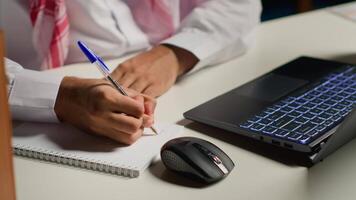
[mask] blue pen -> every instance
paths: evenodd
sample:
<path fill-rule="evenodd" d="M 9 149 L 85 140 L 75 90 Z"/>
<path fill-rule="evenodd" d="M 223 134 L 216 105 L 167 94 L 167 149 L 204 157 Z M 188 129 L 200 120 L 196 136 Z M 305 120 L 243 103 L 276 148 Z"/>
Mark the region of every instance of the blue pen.
<path fill-rule="evenodd" d="M 78 45 L 82 51 L 87 57 L 91 63 L 95 63 L 100 72 L 104 75 L 105 79 L 109 81 L 122 95 L 128 96 L 128 95 L 117 81 L 111 77 L 110 72 L 110 70 L 100 57 L 98 56 L 82 42 L 80 41 L 78 41 Z M 153 126 L 152 125 L 151 129 L 156 135 L 157 133 L 156 129 Z"/>

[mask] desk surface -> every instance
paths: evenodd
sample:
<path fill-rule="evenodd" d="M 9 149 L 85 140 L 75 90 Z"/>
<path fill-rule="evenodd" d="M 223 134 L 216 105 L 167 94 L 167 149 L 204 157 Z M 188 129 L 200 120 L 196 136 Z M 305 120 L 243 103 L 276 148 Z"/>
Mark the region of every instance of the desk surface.
<path fill-rule="evenodd" d="M 225 180 L 209 187 L 201 188 L 195 187 L 194 183 L 184 182 L 181 177 L 176 177 L 166 171 L 162 163 L 157 163 L 145 171 L 139 178 L 130 179 L 102 174 L 59 165 L 44 163 L 23 158 L 15 157 L 15 173 L 18 199 L 36 200 L 43 199 L 179 199 L 187 198 L 192 199 L 299 199 L 354 199 L 356 192 L 355 188 L 356 182 L 356 159 L 353 152 L 356 147 L 356 140 L 351 142 L 319 164 L 309 169 L 303 167 L 287 165 L 262 155 L 253 150 L 255 143 L 240 137 L 236 137 L 223 131 L 183 120 L 182 113 L 187 110 L 218 95 L 230 90 L 300 55 L 307 55 L 316 57 L 356 63 L 356 24 L 329 13 L 325 9 L 304 14 L 271 21 L 264 23 L 258 28 L 256 45 L 244 56 L 218 66 L 205 69 L 197 73 L 187 76 L 181 80 L 167 93 L 158 99 L 158 105 L 156 113 L 157 121 L 162 121 L 187 125 L 183 135 L 196 136 L 213 142 L 229 154 L 237 166 Z M 98 76 L 96 69 L 85 64 L 81 64 L 46 73 L 68 74 L 92 77 Z M 113 68 L 119 60 L 108 62 Z"/>

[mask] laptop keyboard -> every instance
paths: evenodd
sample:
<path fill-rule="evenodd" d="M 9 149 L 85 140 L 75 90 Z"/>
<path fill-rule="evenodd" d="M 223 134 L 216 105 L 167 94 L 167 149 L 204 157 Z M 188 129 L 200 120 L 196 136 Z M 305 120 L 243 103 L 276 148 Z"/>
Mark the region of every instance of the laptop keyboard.
<path fill-rule="evenodd" d="M 320 82 L 310 89 L 299 94 L 289 96 L 268 107 L 261 112 L 255 115 L 239 125 L 243 129 L 264 135 L 267 135 L 303 144 L 307 144 L 311 142 L 339 124 L 347 114 L 351 112 L 356 99 L 356 75 L 354 71 L 354 67 L 349 66 L 345 69 L 336 73 L 332 73 L 322 78 Z"/>

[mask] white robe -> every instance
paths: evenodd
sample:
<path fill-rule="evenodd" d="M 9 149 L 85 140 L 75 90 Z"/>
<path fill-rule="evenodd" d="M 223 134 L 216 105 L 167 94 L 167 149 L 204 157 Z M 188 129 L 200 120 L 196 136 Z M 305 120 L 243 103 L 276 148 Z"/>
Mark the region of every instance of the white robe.
<path fill-rule="evenodd" d="M 259 0 L 213 0 L 207 1 L 196 8 L 180 23 L 179 0 L 170 0 L 170 7 L 177 31 L 173 36 L 161 42 L 183 48 L 191 52 L 200 59 L 192 71 L 195 71 L 203 67 L 219 63 L 243 54 L 253 42 L 253 33 L 260 20 L 261 4 Z M 19 63 L 24 69 L 11 62 L 6 63 L 7 69 L 10 80 L 9 100 L 13 118 L 21 120 L 49 122 L 54 122 L 58 121 L 54 111 L 54 105 L 59 87 L 61 78 L 44 76 L 41 72 L 35 71 L 39 69 L 40 62 L 32 43 L 32 29 L 28 12 L 28 0 L 4 0 L 0 14 L 3 19 L 3 28 L 6 35 L 7 57 Z M 134 22 L 129 8 L 123 1 L 117 0 L 66 0 L 67 9 L 70 25 L 70 47 L 66 64 L 87 61 L 76 45 L 76 40 L 83 40 L 97 53 L 104 58 L 116 58 L 131 52 L 144 50 L 150 47 L 147 37 Z"/>

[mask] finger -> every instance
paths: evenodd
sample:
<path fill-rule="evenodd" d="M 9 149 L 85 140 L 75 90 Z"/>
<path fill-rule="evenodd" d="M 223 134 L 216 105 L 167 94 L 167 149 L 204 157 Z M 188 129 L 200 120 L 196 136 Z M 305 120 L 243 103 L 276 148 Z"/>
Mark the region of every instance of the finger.
<path fill-rule="evenodd" d="M 148 86 L 146 89 L 144 89 L 142 93 L 148 95 L 148 96 L 157 97 L 161 95 L 161 93 L 158 87 L 153 85 Z"/>
<path fill-rule="evenodd" d="M 144 109 L 143 99 L 139 100 L 136 96 L 136 99 L 127 96 L 123 96 L 123 95 L 117 93 L 111 98 L 107 101 L 107 106 L 111 112 L 124 113 L 128 115 L 133 116 L 137 118 L 141 118 L 143 116 L 145 107 Z"/>
<path fill-rule="evenodd" d="M 141 105 L 144 105 L 144 97 L 140 95 L 138 95 L 131 98 L 135 100 Z"/>
<path fill-rule="evenodd" d="M 124 73 L 122 77 L 120 77 L 122 78 L 117 80 L 121 85 L 125 87 L 129 87 L 136 79 L 136 75 L 135 77 L 132 73 Z"/>
<path fill-rule="evenodd" d="M 132 89 L 128 88 L 124 88 L 126 92 L 128 95 L 128 96 L 133 97 L 139 95 L 141 94 L 136 91 Z"/>
<path fill-rule="evenodd" d="M 144 98 L 144 106 L 145 110 L 144 113 L 149 115 L 153 114 L 156 106 L 156 99 L 147 95 L 141 94 L 136 91 L 135 91 L 131 89 L 127 88 L 126 91 L 130 97 L 141 96 L 145 97 Z"/>
<path fill-rule="evenodd" d="M 143 127 L 144 123 L 143 120 L 143 118 L 138 119 L 133 117 L 122 114 L 114 113 L 110 113 L 108 119 L 108 125 L 109 127 L 113 127 L 117 131 L 123 132 L 127 134 L 133 134 Z"/>
<path fill-rule="evenodd" d="M 120 65 L 118 65 L 116 69 L 111 73 L 112 77 L 116 80 L 120 80 L 123 76 L 125 72 L 123 72 L 125 71 L 121 69 Z"/>
<path fill-rule="evenodd" d="M 147 128 L 152 127 L 153 123 L 154 125 L 154 120 L 153 116 L 145 115 L 143 117 L 143 127 Z"/>
<path fill-rule="evenodd" d="M 144 106 L 145 110 L 144 113 L 149 115 L 153 115 L 154 111 L 156 107 L 156 100 L 152 98 L 145 95 L 144 96 L 145 100 Z"/>
<path fill-rule="evenodd" d="M 128 87 L 136 91 L 141 93 L 148 85 L 148 82 L 142 79 L 138 79 L 135 81 L 130 85 Z"/>
<path fill-rule="evenodd" d="M 120 131 L 116 131 L 115 129 L 111 129 L 111 132 L 110 132 L 105 136 L 112 139 L 116 141 L 127 145 L 131 145 L 132 144 L 136 141 L 142 136 L 143 132 L 143 127 L 136 132 L 132 134 L 128 134 Z"/>

